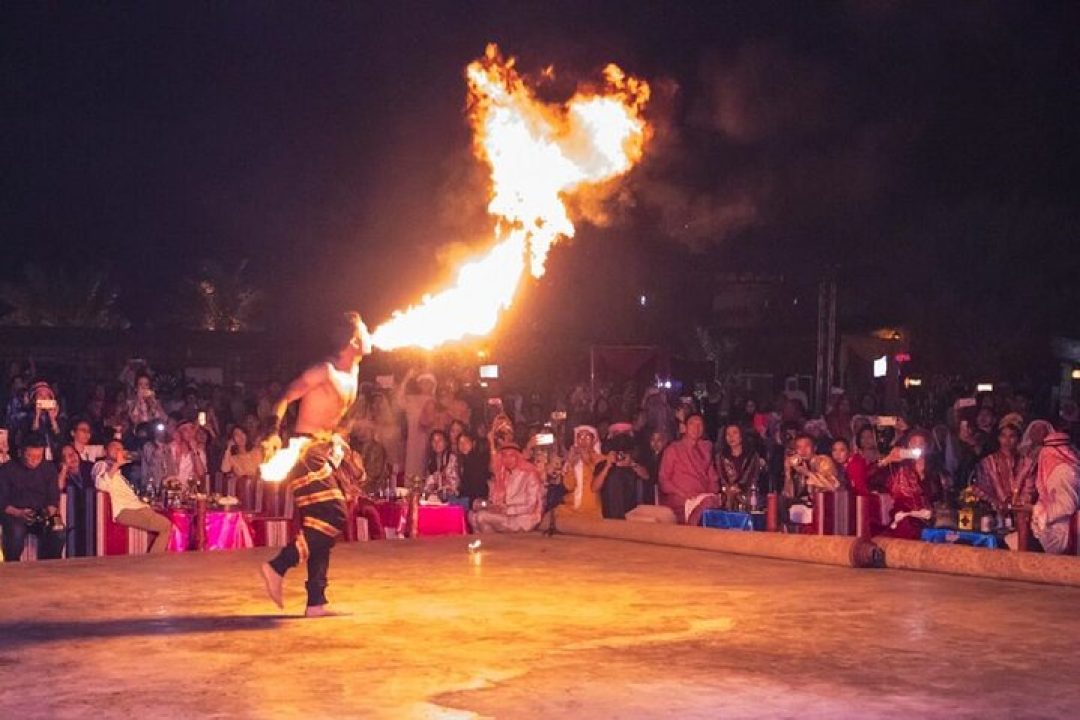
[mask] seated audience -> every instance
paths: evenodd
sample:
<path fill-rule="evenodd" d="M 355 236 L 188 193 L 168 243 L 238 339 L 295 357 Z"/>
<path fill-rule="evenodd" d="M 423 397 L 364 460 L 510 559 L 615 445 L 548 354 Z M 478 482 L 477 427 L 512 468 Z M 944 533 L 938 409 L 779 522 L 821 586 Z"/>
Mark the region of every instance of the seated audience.
<path fill-rule="evenodd" d="M 944 474 L 936 460 L 930 455 L 931 440 L 925 432 L 917 430 L 910 433 L 906 448 L 894 447 L 887 456 L 882 459 L 871 476 L 871 487 L 887 492 L 892 501 L 892 524 L 880 534 L 888 536 L 914 540 L 920 538 L 922 529 L 928 527 L 933 515 L 933 502 L 938 488 L 942 486 Z"/>
<path fill-rule="evenodd" d="M 519 447 L 511 443 L 505 443 L 499 450 L 499 470 L 491 484 L 489 504 L 470 513 L 470 524 L 478 533 L 497 532 L 528 532 L 538 527 L 541 519 L 544 493 L 542 480 L 534 466 L 526 462 Z"/>
<path fill-rule="evenodd" d="M 729 424 L 721 429 L 720 448 L 716 461 L 723 506 L 731 510 L 754 510 L 751 499 L 757 500 L 761 490 L 760 482 L 766 469 L 766 462 L 752 445 L 746 443 L 743 427 L 736 424 Z"/>
<path fill-rule="evenodd" d="M 1038 499 L 1032 510 L 1032 532 L 1047 554 L 1062 554 L 1069 544 L 1069 528 L 1073 517 L 1078 510 L 1080 491 L 1080 458 L 1068 435 L 1063 432 L 1057 431 L 1046 436 L 1038 457 L 1036 484 Z"/>
<path fill-rule="evenodd" d="M 263 461 L 263 449 L 240 425 L 232 427 L 229 440 L 220 463 L 220 471 L 225 480 L 225 493 L 238 498 L 245 509 L 255 509 L 257 505 L 259 466 Z"/>
<path fill-rule="evenodd" d="M 466 432 L 462 434 L 458 441 L 458 447 L 460 463 L 460 495 L 468 500 L 469 508 L 475 508 L 477 501 L 487 500 L 489 491 L 489 480 L 491 476 L 489 460 L 474 436 Z"/>
<path fill-rule="evenodd" d="M 22 429 L 27 433 L 37 433 L 45 440 L 45 460 L 51 462 L 58 460 L 60 446 L 62 442 L 61 424 L 63 423 L 59 401 L 50 385 L 46 382 L 40 380 L 31 386 L 29 392 L 29 411 L 30 423 Z"/>
<path fill-rule="evenodd" d="M 79 418 L 73 425 L 71 431 L 71 446 L 76 452 L 81 460 L 85 462 L 93 462 L 99 459 L 103 454 L 103 447 L 96 445 L 92 445 L 93 435 L 93 427 L 88 420 Z"/>
<path fill-rule="evenodd" d="M 3 551 L 6 562 L 18 562 L 22 556 L 27 535 L 35 535 L 38 539 L 37 557 L 41 560 L 62 558 L 65 539 L 64 527 L 59 514 L 60 495 L 55 464 L 45 461 L 46 439 L 39 433 L 31 433 L 25 437 L 20 460 L 0 465 L 0 526 L 3 532 Z"/>
<path fill-rule="evenodd" d="M 794 441 L 794 455 L 788 460 L 783 495 L 790 501 L 801 502 L 807 500 L 813 492 L 837 490 L 840 486 L 836 465 L 830 457 L 815 453 L 815 440 L 807 434 L 800 434 Z"/>
<path fill-rule="evenodd" d="M 719 477 L 712 461 L 712 444 L 704 438 L 704 420 L 699 414 L 689 414 L 685 420 L 686 433 L 683 438 L 670 444 L 664 452 L 661 464 L 659 478 L 662 503 L 672 509 L 680 523 L 700 525 L 700 515 L 705 509 L 718 507 Z"/>
<path fill-rule="evenodd" d="M 1015 506 L 1029 504 L 1034 490 L 1034 463 L 1019 453 L 1020 429 L 1017 425 L 1005 424 L 998 433 L 998 450 L 981 460 L 977 467 L 975 489 L 976 496 L 990 504 L 995 511 L 1004 512 Z"/>
<path fill-rule="evenodd" d="M 141 423 L 163 421 L 166 416 L 165 412 L 157 398 L 155 391 L 151 388 L 151 377 L 143 371 L 138 373 L 135 379 L 135 386 L 133 395 L 128 402 L 127 409 L 128 418 L 133 426 Z"/>
<path fill-rule="evenodd" d="M 856 495 L 868 495 L 869 466 L 863 456 L 857 453 L 852 453 L 849 442 L 845 439 L 840 438 L 834 440 L 831 446 L 831 457 L 836 467 L 841 487 L 852 490 Z"/>
<path fill-rule="evenodd" d="M 603 516 L 598 486 L 595 481 L 595 473 L 603 458 L 596 428 L 589 425 L 579 425 L 574 432 L 574 442 L 569 451 L 563 466 L 563 481 L 566 491 L 561 508 L 583 517 L 598 519 Z"/>
<path fill-rule="evenodd" d="M 641 462 L 648 474 L 648 479 L 641 483 L 641 495 L 639 499 L 639 504 L 655 505 L 658 500 L 658 485 L 659 471 L 663 453 L 668 443 L 668 436 L 662 431 L 653 431 L 649 436 L 648 447 L 643 451 Z"/>
<path fill-rule="evenodd" d="M 460 471 L 457 453 L 452 451 L 447 433 L 442 430 L 433 430 L 429 437 L 429 453 L 426 464 L 426 474 L 424 484 L 424 495 L 437 495 L 443 502 L 459 505 L 468 510 L 468 501 L 460 495 Z"/>
<path fill-rule="evenodd" d="M 105 458 L 94 464 L 92 471 L 92 477 L 97 490 L 109 494 L 113 520 L 122 525 L 141 529 L 157 534 L 149 550 L 152 553 L 164 552 L 168 546 L 171 523 L 167 518 L 157 513 L 147 504 L 140 500 L 122 473 L 122 467 L 131 460 L 118 439 L 107 442 Z"/>
<path fill-rule="evenodd" d="M 620 433 L 608 441 L 608 452 L 596 469 L 593 484 L 600 494 L 603 517 L 609 519 L 625 519 L 627 513 L 633 510 L 638 504 L 639 483 L 648 478 L 647 470 L 636 461 L 633 454 L 634 442 L 632 435 Z"/>

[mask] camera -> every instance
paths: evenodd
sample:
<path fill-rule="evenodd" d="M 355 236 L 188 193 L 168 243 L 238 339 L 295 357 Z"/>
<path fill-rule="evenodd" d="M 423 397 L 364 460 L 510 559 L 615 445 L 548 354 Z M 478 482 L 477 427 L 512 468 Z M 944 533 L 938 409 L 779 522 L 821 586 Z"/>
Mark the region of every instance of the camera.
<path fill-rule="evenodd" d="M 62 532 L 64 529 L 64 524 L 62 518 L 58 515 L 51 515 L 44 509 L 34 509 L 31 516 L 27 521 L 28 528 L 33 531 L 43 531 Z"/>
<path fill-rule="evenodd" d="M 36 401 L 36 409 L 43 411 L 49 411 L 57 409 L 57 400 L 50 398 L 42 398 L 37 400 Z"/>

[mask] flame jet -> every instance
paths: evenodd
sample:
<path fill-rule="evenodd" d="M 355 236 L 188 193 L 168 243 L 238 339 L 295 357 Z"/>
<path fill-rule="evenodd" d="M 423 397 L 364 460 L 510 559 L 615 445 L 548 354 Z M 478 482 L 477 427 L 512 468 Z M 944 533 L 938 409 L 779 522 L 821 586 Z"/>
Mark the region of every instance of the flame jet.
<path fill-rule="evenodd" d="M 487 211 L 496 218 L 494 245 L 485 255 L 461 265 L 453 285 L 434 295 L 426 295 L 419 304 L 396 313 L 373 333 L 373 345 L 386 351 L 410 346 L 429 349 L 470 336 L 483 336 L 493 331 L 501 312 L 510 306 L 526 270 L 536 279 L 542 277 L 548 252 L 560 239 L 573 237 L 575 229 L 563 199 L 627 173 L 642 157 L 649 128 L 641 113 L 650 97 L 648 83 L 625 74 L 613 63 L 604 69 L 601 88 L 580 90 L 564 104 L 540 102 L 516 70 L 514 58 L 505 59 L 495 45 L 489 45 L 484 56 L 467 66 L 469 117 L 474 136 L 474 155 L 490 167 L 491 197 Z"/>

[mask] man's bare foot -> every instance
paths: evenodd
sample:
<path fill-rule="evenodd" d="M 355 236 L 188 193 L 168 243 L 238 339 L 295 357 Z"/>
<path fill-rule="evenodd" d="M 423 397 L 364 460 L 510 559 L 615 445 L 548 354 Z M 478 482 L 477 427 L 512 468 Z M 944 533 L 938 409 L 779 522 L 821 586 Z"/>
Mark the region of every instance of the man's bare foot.
<path fill-rule="evenodd" d="M 334 617 L 346 615 L 349 613 L 336 611 L 331 609 L 326 605 L 318 605 L 314 606 L 307 606 L 305 613 L 305 617 Z"/>
<path fill-rule="evenodd" d="M 267 593 L 271 600 L 280 608 L 284 609 L 283 598 L 283 577 L 276 572 L 268 563 L 263 563 L 260 568 L 260 573 L 263 579 Z"/>

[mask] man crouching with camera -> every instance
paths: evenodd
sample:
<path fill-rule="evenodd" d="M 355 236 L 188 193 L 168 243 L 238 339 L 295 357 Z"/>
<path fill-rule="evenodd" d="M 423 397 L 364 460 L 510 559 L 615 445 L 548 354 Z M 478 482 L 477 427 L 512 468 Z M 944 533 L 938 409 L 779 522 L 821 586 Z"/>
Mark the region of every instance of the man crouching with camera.
<path fill-rule="evenodd" d="M 58 512 L 59 490 L 56 466 L 45 461 L 46 439 L 39 433 L 31 433 L 26 436 L 20 462 L 9 462 L 0 467 L 0 522 L 3 532 L 3 551 L 5 562 L 20 561 L 28 534 L 38 536 L 38 559 L 61 559 L 65 541 L 64 526 Z"/>
<path fill-rule="evenodd" d="M 164 552 L 167 548 L 172 524 L 169 519 L 153 510 L 150 505 L 140 500 L 122 473 L 122 467 L 132 459 L 119 440 L 112 440 L 105 447 L 105 458 L 94 465 L 90 473 L 98 491 L 109 495 L 113 518 L 115 523 L 156 533 L 156 537 L 148 550 L 152 553 Z"/>

